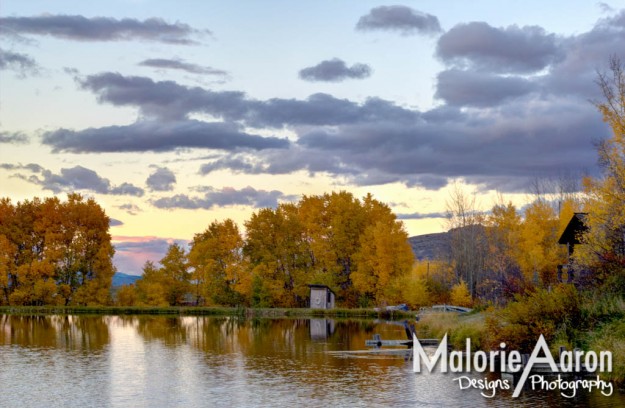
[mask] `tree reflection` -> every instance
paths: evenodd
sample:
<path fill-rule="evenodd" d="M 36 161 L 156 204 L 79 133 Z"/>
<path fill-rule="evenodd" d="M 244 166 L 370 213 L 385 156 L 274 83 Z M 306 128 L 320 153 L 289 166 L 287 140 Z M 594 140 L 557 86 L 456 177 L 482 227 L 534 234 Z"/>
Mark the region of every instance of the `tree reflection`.
<path fill-rule="evenodd" d="M 88 352 L 100 351 L 108 345 L 110 341 L 108 317 L 100 316 L 39 315 L 35 316 L 3 315 L 0 318 L 0 345 L 17 345 L 25 347 L 54 348 L 64 348 L 68 350 Z"/>

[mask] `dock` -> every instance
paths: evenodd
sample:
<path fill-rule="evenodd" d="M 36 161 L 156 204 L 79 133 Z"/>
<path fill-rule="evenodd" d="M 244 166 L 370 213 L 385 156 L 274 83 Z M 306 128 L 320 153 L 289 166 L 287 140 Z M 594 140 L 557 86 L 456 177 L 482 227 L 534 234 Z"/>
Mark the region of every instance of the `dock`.
<path fill-rule="evenodd" d="M 404 326 L 406 335 L 407 338 L 403 340 L 399 339 L 386 340 L 382 340 L 379 334 L 374 334 L 373 338 L 369 340 L 365 340 L 365 347 L 371 347 L 378 348 L 386 346 L 389 347 L 393 347 L 406 346 L 410 348 L 413 346 L 413 335 L 415 335 L 414 338 L 416 338 L 416 335 L 414 326 L 410 324 L 405 320 L 402 325 Z M 439 346 L 439 339 L 423 339 L 417 338 L 417 339 L 422 346 Z"/>
<path fill-rule="evenodd" d="M 373 338 L 365 341 L 365 346 L 370 347 L 374 347 L 378 348 L 387 346 L 388 347 L 395 347 L 402 346 L 413 347 L 413 340 L 382 340 L 378 334 L 375 334 Z M 419 343 L 423 346 L 439 346 L 439 339 L 418 339 Z"/>

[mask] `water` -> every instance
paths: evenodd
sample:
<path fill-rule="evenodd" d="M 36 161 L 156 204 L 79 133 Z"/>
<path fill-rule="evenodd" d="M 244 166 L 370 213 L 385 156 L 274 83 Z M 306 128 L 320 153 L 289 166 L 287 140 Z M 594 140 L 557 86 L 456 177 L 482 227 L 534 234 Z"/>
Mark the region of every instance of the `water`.
<path fill-rule="evenodd" d="M 383 354 L 363 353 L 365 340 L 379 332 L 385 340 L 405 338 L 403 326 L 366 321 L 267 319 L 248 320 L 232 317 L 73 316 L 2 316 L 0 323 L 0 407 L 283 407 L 306 406 L 361 407 L 517 407 L 580 406 L 625 407 L 625 394 L 618 390 L 609 398 L 595 392 L 580 391 L 575 399 L 562 398 L 557 391 L 525 391 L 519 399 L 511 399 L 511 391 L 499 390 L 493 399 L 484 398 L 477 389 L 460 390 L 455 374 L 414 374 L 408 353 L 398 352 Z M 474 378 L 485 378 L 482 373 Z"/>

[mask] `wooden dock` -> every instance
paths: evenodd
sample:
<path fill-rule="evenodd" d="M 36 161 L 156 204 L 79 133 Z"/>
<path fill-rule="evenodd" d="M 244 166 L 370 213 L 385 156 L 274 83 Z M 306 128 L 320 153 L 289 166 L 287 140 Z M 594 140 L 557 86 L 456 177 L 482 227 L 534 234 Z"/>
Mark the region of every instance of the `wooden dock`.
<path fill-rule="evenodd" d="M 379 334 L 374 334 L 373 339 L 367 340 L 365 342 L 365 346 L 378 348 L 387 346 L 388 347 L 395 347 L 402 346 L 413 347 L 413 340 L 382 340 Z M 419 343 L 423 346 L 439 346 L 439 339 L 418 339 Z"/>

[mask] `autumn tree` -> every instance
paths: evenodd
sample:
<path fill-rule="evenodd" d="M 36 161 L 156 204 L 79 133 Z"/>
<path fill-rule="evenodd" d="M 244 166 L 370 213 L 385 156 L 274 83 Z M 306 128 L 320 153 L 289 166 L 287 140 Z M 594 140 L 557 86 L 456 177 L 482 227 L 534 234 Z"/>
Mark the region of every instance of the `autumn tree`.
<path fill-rule="evenodd" d="M 24 305 L 61 304 L 107 304 L 111 301 L 109 291 L 114 270 L 112 259 L 114 251 L 108 231 L 109 219 L 102 208 L 92 199 L 85 199 L 77 194 L 69 194 L 66 203 L 56 198 L 26 200 L 13 205 L 8 198 L 0 200 L 0 274 L 0 286 L 3 292 L 3 303 Z"/>
<path fill-rule="evenodd" d="M 486 268 L 492 274 L 486 281 L 482 283 L 481 298 L 495 302 L 499 302 L 510 297 L 515 293 L 521 292 L 525 286 L 523 277 L 520 273 L 518 262 L 520 236 L 521 238 L 522 219 L 515 206 L 510 202 L 506 204 L 502 201 L 494 206 L 486 219 L 488 244 L 488 254 L 486 262 Z"/>
<path fill-rule="evenodd" d="M 236 224 L 231 219 L 227 219 L 222 222 L 213 221 L 203 233 L 196 234 L 192 242 L 189 254 L 189 262 L 193 269 L 192 279 L 196 288 L 195 292 L 198 304 L 215 304 L 232 306 L 247 303 L 251 293 L 251 278 L 247 264 L 243 255 L 243 239 Z"/>
<path fill-rule="evenodd" d="M 575 259 L 579 265 L 595 271 L 595 277 L 600 280 L 605 278 L 621 280 L 620 287 L 624 289 L 625 269 L 625 75 L 624 66 L 618 58 L 614 56 L 610 60 L 609 72 L 598 74 L 598 83 L 603 94 L 603 101 L 594 102 L 604 120 L 611 128 L 613 135 L 597 144 L 602 177 L 595 178 L 588 177 L 583 181 L 587 197 L 585 207 L 588 214 L 586 220 L 588 231 L 583 237 L 583 244 L 576 247 Z"/>
<path fill-rule="evenodd" d="M 557 265 L 564 262 L 562 249 L 558 244 L 559 220 L 552 206 L 543 200 L 536 200 L 526 208 L 524 215 L 524 221 L 522 225 L 518 244 L 517 261 L 526 280 L 537 284 L 541 283 L 545 285 L 555 283 Z"/>
<path fill-rule="evenodd" d="M 254 213 L 246 224 L 246 238 L 243 253 L 249 262 L 252 273 L 252 304 L 267 303 L 274 306 L 306 306 L 309 293 L 308 284 L 325 284 L 334 290 L 337 295 L 337 301 L 346 306 L 355 306 L 363 302 L 394 301 L 401 297 L 397 279 L 410 269 L 413 259 L 402 224 L 396 220 L 389 208 L 368 195 L 360 201 L 350 193 L 342 191 L 318 196 L 305 196 L 296 204 L 280 204 L 276 209 L 266 208 Z"/>
<path fill-rule="evenodd" d="M 134 284 L 130 284 L 128 285 L 124 285 L 119 288 L 116 293 L 116 305 L 123 306 L 133 306 L 137 305 L 137 293 L 136 288 Z"/>
<path fill-rule="evenodd" d="M 162 266 L 161 271 L 166 286 L 165 287 L 166 298 L 170 305 L 175 306 L 183 303 L 187 294 L 190 290 L 190 275 L 186 252 L 179 244 L 175 243 L 170 245 L 166 254 L 160 261 Z"/>
<path fill-rule="evenodd" d="M 144 264 L 141 278 L 135 282 L 136 299 L 136 303 L 141 306 L 165 306 L 169 305 L 166 292 L 167 280 L 162 270 L 156 266 L 153 262 L 148 260 Z"/>
<path fill-rule="evenodd" d="M 465 282 L 462 280 L 452 287 L 450 293 L 450 302 L 454 305 L 464 307 L 471 307 L 473 303 L 471 295 Z"/>
<path fill-rule="evenodd" d="M 354 258 L 356 266 L 351 278 L 355 289 L 364 295 L 373 298 L 377 304 L 384 303 L 393 304 L 403 301 L 401 283 L 403 278 L 410 272 L 414 258 L 411 247 L 408 242 L 408 237 L 401 223 L 395 221 L 394 217 L 379 217 L 377 222 L 367 227 L 361 237 L 360 247 Z"/>
<path fill-rule="evenodd" d="M 166 255 L 159 262 L 162 267 L 158 267 L 151 261 L 146 261 L 143 268 L 143 273 L 140 279 L 136 281 L 136 300 L 139 305 L 154 306 L 178 306 L 184 304 L 187 294 L 191 291 L 189 266 L 185 250 L 177 242 L 169 245 Z"/>
<path fill-rule="evenodd" d="M 304 238 L 303 226 L 299 217 L 299 211 L 297 206 L 293 204 L 280 204 L 276 209 L 264 208 L 253 214 L 250 220 L 245 223 L 247 238 L 243 249 L 244 253 L 249 260 L 252 271 L 252 278 L 255 282 L 254 289 L 257 293 L 263 292 L 269 295 L 269 301 L 272 306 L 291 307 L 305 305 L 305 299 L 308 295 L 308 278 L 307 273 L 310 266 L 310 256 L 307 252 L 307 244 Z"/>

